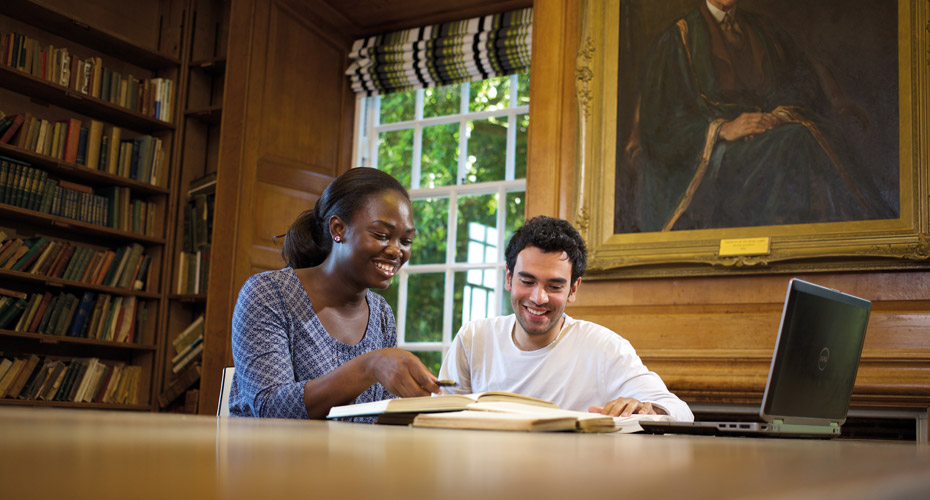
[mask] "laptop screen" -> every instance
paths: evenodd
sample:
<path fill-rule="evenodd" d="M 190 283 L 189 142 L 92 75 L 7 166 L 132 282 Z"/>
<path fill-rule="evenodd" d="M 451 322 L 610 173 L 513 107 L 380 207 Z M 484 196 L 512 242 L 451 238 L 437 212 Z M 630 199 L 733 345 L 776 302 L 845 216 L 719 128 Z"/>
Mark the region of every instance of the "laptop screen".
<path fill-rule="evenodd" d="M 843 423 L 846 417 L 867 327 L 871 303 L 866 300 L 796 279 L 792 279 L 789 285 L 778 336 L 760 413 L 767 421 L 776 418 L 784 419 L 785 423 Z"/>

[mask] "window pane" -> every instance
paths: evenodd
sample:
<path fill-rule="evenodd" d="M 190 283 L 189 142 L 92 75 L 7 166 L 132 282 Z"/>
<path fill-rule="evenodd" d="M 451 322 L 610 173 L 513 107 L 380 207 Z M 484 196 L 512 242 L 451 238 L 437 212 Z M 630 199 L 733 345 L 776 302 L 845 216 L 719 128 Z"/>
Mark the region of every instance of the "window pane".
<path fill-rule="evenodd" d="M 458 114 L 460 109 L 461 93 L 461 83 L 441 87 L 424 89 L 424 104 L 423 117 L 431 117 Z"/>
<path fill-rule="evenodd" d="M 448 236 L 447 227 L 449 204 L 449 198 L 430 198 L 432 199 L 414 200 L 412 203 L 415 225 L 417 233 L 413 241 L 410 264 L 441 264 L 445 262 Z"/>
<path fill-rule="evenodd" d="M 445 273 L 424 273 L 409 275 L 408 282 L 405 342 L 441 342 L 442 338 L 444 284 L 445 280 Z"/>
<path fill-rule="evenodd" d="M 506 272 L 501 276 L 502 288 L 502 295 L 500 305 L 500 315 L 509 315 L 513 313 L 513 309 L 510 302 L 511 298 L 510 292 L 506 290 Z"/>
<path fill-rule="evenodd" d="M 393 175 L 403 186 L 411 187 L 411 178 L 413 142 L 413 129 L 406 129 L 401 131 L 384 132 L 378 135 L 378 169 Z"/>
<path fill-rule="evenodd" d="M 470 94 L 469 111 L 473 112 L 482 111 L 489 111 L 507 108 L 509 103 L 510 80 L 510 76 L 506 76 L 486 80 L 470 82 Z"/>
<path fill-rule="evenodd" d="M 487 263 L 496 262 L 498 236 L 496 227 L 497 199 L 496 194 L 463 196 L 458 199 L 458 211 L 456 235 L 456 262 L 479 263 Z"/>
<path fill-rule="evenodd" d="M 517 126 L 515 152 L 514 157 L 515 161 L 514 166 L 514 179 L 522 179 L 526 177 L 527 157 L 527 142 L 529 122 L 529 114 L 521 114 L 516 117 Z"/>
<path fill-rule="evenodd" d="M 413 120 L 415 115 L 415 99 L 416 91 L 410 91 L 406 92 L 397 92 L 380 96 L 381 101 L 380 108 L 380 123 L 383 124 Z"/>
<path fill-rule="evenodd" d="M 486 120 L 469 121 L 467 125 L 468 135 L 468 142 L 467 149 L 468 153 L 466 183 L 472 183 L 505 180 L 506 168 L 507 117 L 492 117 Z"/>
<path fill-rule="evenodd" d="M 442 353 L 439 351 L 412 351 L 414 355 L 416 355 L 433 374 L 433 375 L 438 376 L 441 367 L 442 359 Z"/>
<path fill-rule="evenodd" d="M 505 223 L 506 225 L 504 243 L 505 248 L 510 239 L 516 230 L 523 224 L 525 217 L 525 192 L 515 192 L 507 193 L 505 197 Z"/>
<path fill-rule="evenodd" d="M 448 124 L 424 127 L 423 131 L 420 188 L 429 188 L 456 184 L 456 178 L 458 170 L 459 144 L 459 131 L 460 127 L 458 123 Z"/>
<path fill-rule="evenodd" d="M 529 103 L 529 96 L 530 84 L 529 73 L 522 73 L 518 75 L 518 86 L 517 103 L 519 106 L 528 105 Z"/>
<path fill-rule="evenodd" d="M 454 293 L 452 331 L 456 332 L 465 323 L 473 320 L 486 318 L 492 315 L 494 311 L 494 305 L 497 300 L 494 290 L 495 285 L 498 280 L 498 274 L 495 268 L 475 269 L 462 272 L 456 272 L 454 276 Z"/>

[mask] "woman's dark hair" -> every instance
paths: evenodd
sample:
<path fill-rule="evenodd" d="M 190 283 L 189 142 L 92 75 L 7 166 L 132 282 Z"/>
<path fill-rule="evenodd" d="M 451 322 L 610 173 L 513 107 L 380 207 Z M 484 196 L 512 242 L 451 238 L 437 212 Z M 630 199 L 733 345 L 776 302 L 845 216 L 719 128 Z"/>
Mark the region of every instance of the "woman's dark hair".
<path fill-rule="evenodd" d="M 370 197 L 387 190 L 400 192 L 409 202 L 409 195 L 404 187 L 391 175 L 373 168 L 360 167 L 351 169 L 333 180 L 325 189 L 312 210 L 307 210 L 300 214 L 287 232 L 282 247 L 282 255 L 288 266 L 296 269 L 316 266 L 322 263 L 332 249 L 332 238 L 329 231 L 329 219 L 335 214 L 348 224 L 356 212 L 365 206 Z"/>
<path fill-rule="evenodd" d="M 586 245 L 577 230 L 567 221 L 560 219 L 544 216 L 537 216 L 525 222 L 512 236 L 505 251 L 507 269 L 512 273 L 519 253 L 525 248 L 529 246 L 537 247 L 544 252 L 566 252 L 572 264 L 571 283 L 574 284 L 584 273 L 586 269 Z"/>

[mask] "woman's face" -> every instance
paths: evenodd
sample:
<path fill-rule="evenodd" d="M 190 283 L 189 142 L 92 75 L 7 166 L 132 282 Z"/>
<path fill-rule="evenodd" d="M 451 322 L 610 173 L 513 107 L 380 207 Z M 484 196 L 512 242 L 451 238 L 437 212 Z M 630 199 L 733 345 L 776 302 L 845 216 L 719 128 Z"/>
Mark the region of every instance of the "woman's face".
<path fill-rule="evenodd" d="M 340 228 L 336 227 L 333 236 L 341 235 L 342 243 L 334 243 L 334 252 L 338 252 L 343 260 L 339 264 L 347 266 L 346 271 L 350 278 L 361 288 L 385 289 L 389 286 L 393 277 L 409 259 L 412 242 L 416 232 L 410 202 L 399 192 L 388 190 L 374 196 L 352 216 L 352 220 Z"/>

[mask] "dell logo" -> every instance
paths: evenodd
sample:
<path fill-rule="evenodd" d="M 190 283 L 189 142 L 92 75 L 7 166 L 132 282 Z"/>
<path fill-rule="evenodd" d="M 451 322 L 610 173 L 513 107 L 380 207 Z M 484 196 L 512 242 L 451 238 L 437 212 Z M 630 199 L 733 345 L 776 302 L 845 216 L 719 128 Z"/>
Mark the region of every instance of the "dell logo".
<path fill-rule="evenodd" d="M 819 355 L 818 362 L 818 368 L 821 372 L 825 369 L 830 357 L 830 352 L 828 347 L 824 347 L 821 351 Z"/>

